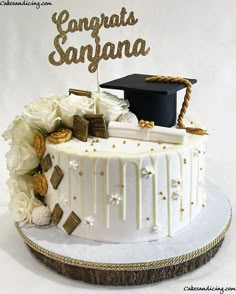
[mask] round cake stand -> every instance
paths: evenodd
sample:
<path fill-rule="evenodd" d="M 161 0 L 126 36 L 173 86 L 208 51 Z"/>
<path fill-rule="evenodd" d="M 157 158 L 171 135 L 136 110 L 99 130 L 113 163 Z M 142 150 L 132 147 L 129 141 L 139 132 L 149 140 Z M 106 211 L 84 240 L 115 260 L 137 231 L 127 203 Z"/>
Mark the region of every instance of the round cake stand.
<path fill-rule="evenodd" d="M 62 231 L 53 226 L 43 227 L 21 227 L 16 223 L 17 229 L 32 252 L 38 259 L 53 270 L 70 278 L 75 279 L 94 284 L 111 285 L 138 285 L 152 283 L 178 276 L 190 271 L 194 270 L 206 263 L 217 253 L 223 241 L 231 221 L 231 206 L 226 196 L 215 186 L 207 181 L 206 187 L 207 193 L 207 205 L 203 210 L 186 229 L 181 231 L 173 237 L 150 242 L 122 244 L 118 244 L 90 241 L 67 235 Z"/>

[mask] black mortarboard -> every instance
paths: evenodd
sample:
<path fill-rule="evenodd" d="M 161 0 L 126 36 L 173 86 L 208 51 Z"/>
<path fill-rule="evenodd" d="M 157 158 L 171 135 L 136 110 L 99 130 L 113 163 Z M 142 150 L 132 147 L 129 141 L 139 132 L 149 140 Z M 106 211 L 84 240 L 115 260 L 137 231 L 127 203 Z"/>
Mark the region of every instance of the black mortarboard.
<path fill-rule="evenodd" d="M 149 75 L 137 74 L 133 74 L 122 78 L 114 80 L 110 82 L 106 83 L 100 85 L 100 87 L 105 88 L 121 90 L 124 90 L 124 98 L 129 100 L 130 104 L 130 111 L 136 114 L 139 120 L 143 119 L 144 120 L 154 121 L 156 125 L 168 127 L 171 127 L 176 124 L 177 99 L 177 92 L 186 86 L 183 84 L 165 82 L 151 83 L 145 81 L 145 78 L 153 77 Z M 187 79 L 191 84 L 195 84 L 198 81 L 195 79 Z"/>

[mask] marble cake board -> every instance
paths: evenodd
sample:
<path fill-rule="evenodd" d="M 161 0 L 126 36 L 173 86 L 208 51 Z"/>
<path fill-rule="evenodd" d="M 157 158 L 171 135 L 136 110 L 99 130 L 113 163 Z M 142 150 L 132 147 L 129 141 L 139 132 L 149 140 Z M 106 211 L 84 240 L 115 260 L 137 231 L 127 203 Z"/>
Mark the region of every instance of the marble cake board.
<path fill-rule="evenodd" d="M 207 193 L 207 204 L 201 214 L 195 218 L 191 225 L 177 234 L 172 238 L 167 238 L 157 241 L 138 243 L 117 244 L 84 240 L 76 237 L 66 235 L 65 233 L 54 226 L 40 227 L 21 227 L 16 223 L 17 229 L 27 245 L 35 256 L 46 265 L 57 272 L 70 278 L 84 281 L 89 283 L 107 285 L 139 285 L 157 282 L 166 279 L 175 277 L 196 269 L 210 260 L 218 251 L 223 241 L 231 222 L 231 207 L 226 195 L 219 190 L 216 186 L 207 181 L 206 187 Z"/>

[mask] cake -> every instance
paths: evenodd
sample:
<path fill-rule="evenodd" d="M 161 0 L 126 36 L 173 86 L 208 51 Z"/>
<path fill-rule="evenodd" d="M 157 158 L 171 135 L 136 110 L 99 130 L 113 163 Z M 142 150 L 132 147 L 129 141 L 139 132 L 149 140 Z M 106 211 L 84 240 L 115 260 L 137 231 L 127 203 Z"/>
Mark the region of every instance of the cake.
<path fill-rule="evenodd" d="M 8 184 L 11 195 L 10 208 L 16 221 L 23 223 L 34 223 L 38 225 L 47 225 L 51 222 L 67 234 L 89 240 L 117 243 L 144 242 L 173 237 L 193 222 L 205 207 L 206 197 L 204 185 L 206 137 L 198 134 L 199 130 L 205 134 L 198 122 L 193 118 L 182 117 L 181 127 L 155 126 L 155 121 L 138 120 L 135 114 L 129 111 L 130 104 L 128 100 L 119 98 L 106 92 L 95 93 L 70 89 L 69 95 L 44 97 L 38 98 L 24 108 L 22 115 L 14 120 L 12 124 L 3 136 L 13 144 L 6 156 L 10 177 Z M 113 84 L 121 84 L 130 80 L 147 83 L 150 77 L 141 75 L 132 75 L 101 86 L 111 88 Z M 187 79 L 165 81 L 162 76 L 158 86 L 168 83 L 180 83 L 182 88 L 186 86 L 191 88 L 191 84 Z M 191 126 L 190 133 L 186 133 L 185 125 Z"/>
<path fill-rule="evenodd" d="M 73 89 L 69 89 L 69 94 L 40 97 L 25 106 L 21 115 L 16 117 L 9 127 L 2 135 L 10 144 L 10 150 L 6 155 L 9 174 L 8 184 L 11 197 L 9 207 L 12 212 L 18 231 L 37 258 L 54 270 L 69 277 L 92 283 L 108 285 L 129 285 L 151 283 L 179 275 L 197 268 L 211 259 L 220 248 L 231 222 L 231 209 L 227 197 L 205 183 L 205 162 L 207 139 L 207 132 L 196 119 L 186 115 L 192 87 L 196 80 L 192 79 L 134 74 L 100 85 L 101 88 L 124 90 L 124 98 L 119 98 L 115 95 L 107 92 L 95 92 Z M 185 89 L 184 101 L 177 118 L 176 113 L 177 93 L 180 89 Z"/>

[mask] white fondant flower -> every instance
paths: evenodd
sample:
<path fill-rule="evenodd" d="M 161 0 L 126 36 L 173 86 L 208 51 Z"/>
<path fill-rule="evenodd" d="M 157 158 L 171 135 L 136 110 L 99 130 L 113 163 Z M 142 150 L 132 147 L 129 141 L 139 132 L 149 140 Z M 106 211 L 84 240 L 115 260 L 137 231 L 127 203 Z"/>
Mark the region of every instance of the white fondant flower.
<path fill-rule="evenodd" d="M 10 210 L 12 211 L 14 220 L 19 222 L 22 223 L 31 223 L 32 221 L 32 212 L 34 208 L 42 205 L 42 202 L 35 198 L 31 192 L 31 194 L 23 192 L 17 192 L 11 199 L 9 206 Z"/>
<path fill-rule="evenodd" d="M 28 193 L 29 194 L 34 189 L 33 176 L 28 175 L 24 175 L 22 176 L 11 176 L 6 182 L 8 186 L 10 194 L 13 196 L 17 193 L 22 192 Z"/>
<path fill-rule="evenodd" d="M 9 152 L 6 153 L 7 164 L 8 170 L 9 170 L 11 174 L 19 175 L 23 175 L 31 171 L 38 166 L 39 162 L 39 156 L 38 158 L 33 147 L 29 145 L 12 145 Z"/>
<path fill-rule="evenodd" d="M 51 218 L 51 214 L 50 210 L 47 206 L 41 205 L 41 206 L 34 208 L 32 212 L 32 222 L 37 225 L 39 226 L 48 225 L 50 222 Z"/>
<path fill-rule="evenodd" d="M 111 205 L 116 206 L 114 205 L 119 205 L 120 200 L 121 202 L 121 196 L 120 198 L 119 194 L 112 194 L 108 197 L 110 197 L 109 202 Z"/>
<path fill-rule="evenodd" d="M 171 184 L 172 188 L 176 188 L 180 187 L 181 183 L 180 179 L 172 179 Z"/>
<path fill-rule="evenodd" d="M 68 199 L 64 198 L 60 200 L 59 203 L 61 207 L 65 209 L 66 208 L 69 206 L 69 202 Z"/>
<path fill-rule="evenodd" d="M 137 125 L 138 124 L 138 120 L 137 116 L 133 113 L 129 111 L 129 112 L 121 114 L 118 118 L 117 121 L 121 122 L 125 122 L 130 123 Z"/>
<path fill-rule="evenodd" d="M 2 135 L 5 140 L 11 140 L 11 143 L 14 144 L 28 144 L 33 146 L 33 143 L 34 133 L 29 125 L 22 117 L 18 116 L 17 116 L 9 126 L 8 128 Z"/>
<path fill-rule="evenodd" d="M 69 161 L 69 167 L 75 171 L 78 169 L 79 165 L 77 161 L 76 160 L 73 160 Z"/>
<path fill-rule="evenodd" d="M 84 220 L 87 227 L 90 228 L 93 226 L 94 226 L 94 219 L 90 216 L 87 217 L 86 216 Z"/>
<path fill-rule="evenodd" d="M 96 105 L 96 110 L 97 114 L 104 114 L 106 122 L 112 121 L 116 121 L 120 115 L 128 112 L 129 103 L 128 101 L 106 92 L 101 92 L 99 93 L 93 93 L 92 95 L 95 101 Z"/>
<path fill-rule="evenodd" d="M 172 198 L 173 200 L 177 200 L 182 197 L 182 192 L 180 190 L 176 190 L 172 192 Z"/>
<path fill-rule="evenodd" d="M 78 115 L 82 116 L 86 114 L 93 114 L 94 112 L 94 99 L 83 96 L 79 96 L 72 94 L 67 97 L 59 101 L 58 103 L 61 113 L 62 120 L 66 125 L 67 126 L 72 128 L 73 126 L 74 115 Z"/>
<path fill-rule="evenodd" d="M 22 114 L 24 118 L 27 122 L 32 128 L 40 128 L 44 129 L 48 132 L 50 132 L 54 131 L 57 125 L 61 119 L 59 114 L 58 103 L 62 97 L 63 96 L 50 96 L 48 97 L 40 97 L 36 99 L 29 104 L 24 107 L 23 114 Z"/>
<path fill-rule="evenodd" d="M 143 168 L 141 172 L 143 174 L 141 175 L 147 178 L 150 178 L 154 173 L 153 169 L 150 167 L 146 167 L 144 168 Z"/>
<path fill-rule="evenodd" d="M 152 228 L 152 232 L 155 234 L 157 234 L 161 231 L 162 227 L 161 225 L 154 225 Z"/>

